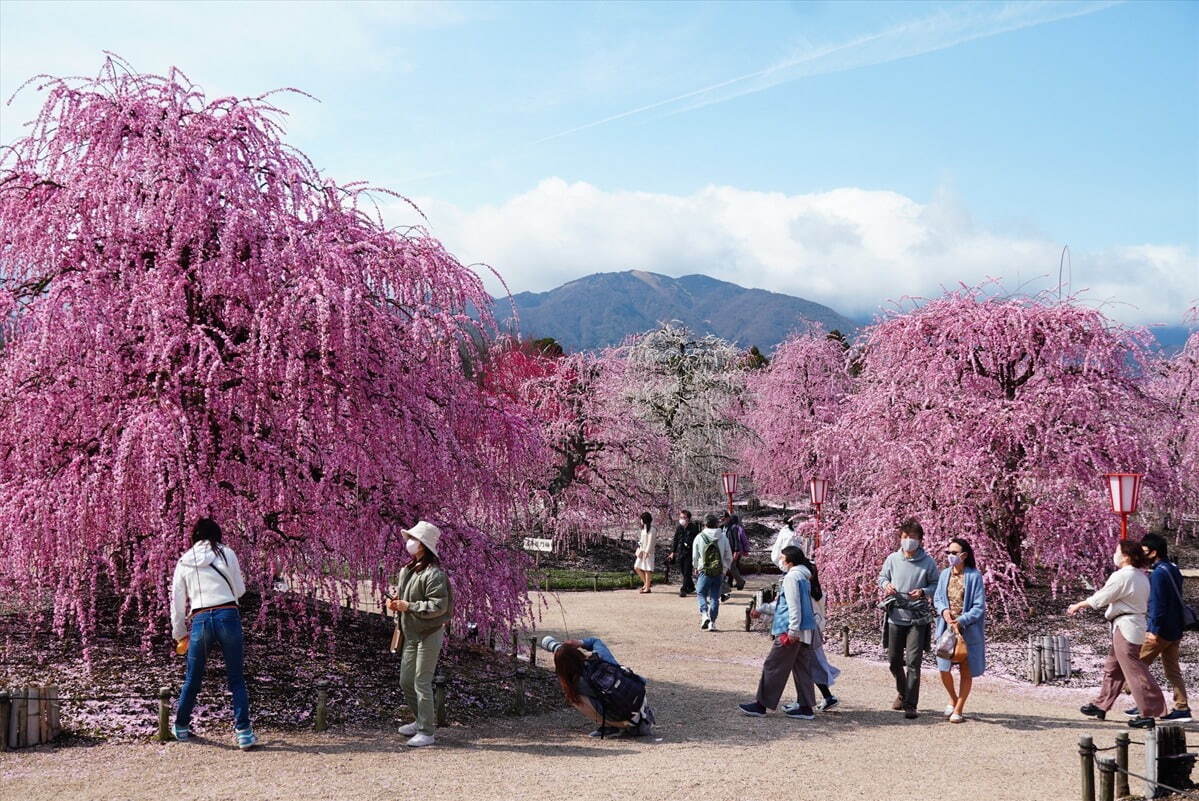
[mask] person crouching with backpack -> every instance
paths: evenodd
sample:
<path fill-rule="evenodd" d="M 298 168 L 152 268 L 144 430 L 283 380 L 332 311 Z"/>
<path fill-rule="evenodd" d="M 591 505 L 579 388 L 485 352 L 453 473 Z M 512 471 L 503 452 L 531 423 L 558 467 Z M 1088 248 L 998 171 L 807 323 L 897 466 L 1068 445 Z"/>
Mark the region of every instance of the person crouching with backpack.
<path fill-rule="evenodd" d="M 655 721 L 653 711 L 648 705 L 645 680 L 617 662 L 603 641 L 595 637 L 562 641 L 547 635 L 541 642 L 542 647 L 553 654 L 555 671 L 567 702 L 599 727 L 589 733 L 591 737 L 621 736 L 638 737 L 650 734 Z"/>
<path fill-rule="evenodd" d="M 719 520 L 715 514 L 708 514 L 705 519 L 705 528 L 693 539 L 692 562 L 697 576 L 696 587 L 701 629 L 715 632 L 722 590 L 723 577 L 732 564 L 732 553 L 724 532 L 719 526 Z"/>
<path fill-rule="evenodd" d="M 765 604 L 752 612 L 751 616 L 774 615 L 771 630 L 775 640 L 763 666 L 755 701 L 738 705 L 745 715 L 759 717 L 778 707 L 789 676 L 794 680 L 798 703 L 784 712 L 787 717 L 806 720 L 814 719 L 815 691 L 813 677 L 814 645 L 818 643 L 817 625 L 813 609 L 808 571 L 802 567 L 803 553 L 793 545 L 782 549 L 782 563 L 786 570 L 779 598 L 773 604 Z"/>

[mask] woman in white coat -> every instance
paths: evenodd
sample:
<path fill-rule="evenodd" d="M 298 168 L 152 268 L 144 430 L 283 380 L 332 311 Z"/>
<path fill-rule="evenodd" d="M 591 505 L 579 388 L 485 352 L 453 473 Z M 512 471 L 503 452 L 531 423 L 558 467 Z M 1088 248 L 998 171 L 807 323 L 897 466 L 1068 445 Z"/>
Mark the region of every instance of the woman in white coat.
<path fill-rule="evenodd" d="M 642 525 L 634 565 L 634 569 L 644 583 L 639 593 L 650 593 L 655 561 L 654 554 L 656 543 L 656 538 L 652 529 L 652 515 L 648 512 L 642 512 L 641 517 Z"/>

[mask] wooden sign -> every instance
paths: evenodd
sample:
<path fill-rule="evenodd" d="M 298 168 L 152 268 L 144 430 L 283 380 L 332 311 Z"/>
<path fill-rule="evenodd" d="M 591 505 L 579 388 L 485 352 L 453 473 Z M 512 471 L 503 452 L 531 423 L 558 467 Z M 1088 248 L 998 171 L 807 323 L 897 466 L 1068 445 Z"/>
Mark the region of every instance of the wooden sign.
<path fill-rule="evenodd" d="M 527 551 L 536 552 L 552 552 L 553 548 L 552 539 L 544 539 L 540 538 L 526 537 L 523 541 L 523 549 Z"/>

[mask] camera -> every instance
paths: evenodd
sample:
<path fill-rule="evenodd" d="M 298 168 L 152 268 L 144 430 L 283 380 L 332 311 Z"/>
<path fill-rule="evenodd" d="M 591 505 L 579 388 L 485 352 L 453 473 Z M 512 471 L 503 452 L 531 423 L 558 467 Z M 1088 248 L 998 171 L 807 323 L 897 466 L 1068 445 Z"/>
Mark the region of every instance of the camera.
<path fill-rule="evenodd" d="M 547 635 L 540 642 L 541 648 L 551 653 L 553 653 L 564 644 L 563 642 L 554 638 L 553 636 Z"/>

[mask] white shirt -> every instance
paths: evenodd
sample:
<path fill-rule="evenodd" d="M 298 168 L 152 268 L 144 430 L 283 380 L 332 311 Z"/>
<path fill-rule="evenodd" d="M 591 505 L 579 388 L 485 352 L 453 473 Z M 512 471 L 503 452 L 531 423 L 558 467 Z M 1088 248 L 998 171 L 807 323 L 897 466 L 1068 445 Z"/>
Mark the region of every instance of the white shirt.
<path fill-rule="evenodd" d="M 246 591 L 238 560 L 231 548 L 222 545 L 220 555 L 215 554 L 207 540 L 201 540 L 181 556 L 175 568 L 171 593 L 171 610 L 172 636 L 177 640 L 188 634 L 185 623 L 187 605 L 193 610 L 232 603 L 238 600 Z"/>
<path fill-rule="evenodd" d="M 1129 644 L 1141 645 L 1146 639 L 1146 616 L 1150 592 L 1150 581 L 1145 572 L 1129 565 L 1113 572 L 1103 586 L 1082 603 L 1096 609 L 1106 605 L 1105 619 L 1113 622 Z"/>

